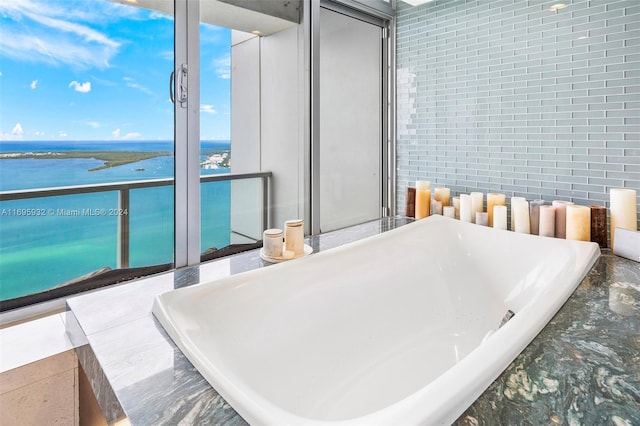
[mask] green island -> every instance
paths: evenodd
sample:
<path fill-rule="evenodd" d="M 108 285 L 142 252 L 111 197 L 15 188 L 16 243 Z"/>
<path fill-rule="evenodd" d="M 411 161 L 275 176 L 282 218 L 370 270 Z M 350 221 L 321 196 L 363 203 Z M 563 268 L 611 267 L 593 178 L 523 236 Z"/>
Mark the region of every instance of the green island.
<path fill-rule="evenodd" d="M 63 151 L 61 152 L 28 152 L 4 153 L 0 155 L 0 159 L 63 159 L 92 158 L 98 160 L 104 161 L 103 165 L 89 169 L 88 171 L 95 171 L 123 165 L 162 156 L 172 156 L 173 152 L 140 152 L 118 151 Z"/>

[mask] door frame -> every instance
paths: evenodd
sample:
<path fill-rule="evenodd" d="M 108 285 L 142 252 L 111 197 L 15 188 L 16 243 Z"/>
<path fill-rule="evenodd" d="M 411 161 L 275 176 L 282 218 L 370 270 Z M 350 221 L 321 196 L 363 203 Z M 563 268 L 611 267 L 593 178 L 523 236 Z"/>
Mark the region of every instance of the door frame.
<path fill-rule="evenodd" d="M 174 159 L 175 163 L 174 182 L 174 268 L 200 264 L 200 167 L 199 163 L 200 145 L 200 59 L 199 47 L 200 1 L 174 0 L 174 74 L 172 91 L 175 95 L 174 110 Z M 185 100 L 181 102 L 181 96 L 186 96 Z"/>
<path fill-rule="evenodd" d="M 395 11 L 392 5 L 382 0 L 371 0 L 366 4 L 353 0 L 310 0 L 309 9 L 305 14 L 304 21 L 309 23 L 308 30 L 310 35 L 309 46 L 310 75 L 309 80 L 310 91 L 309 150 L 308 160 L 309 170 L 305 177 L 310 196 L 304 198 L 310 203 L 305 211 L 305 220 L 310 224 L 307 231 L 314 235 L 320 233 L 320 91 L 319 85 L 320 63 L 320 8 L 322 7 L 381 27 L 383 35 L 381 42 L 382 65 L 381 98 L 382 111 L 381 148 L 381 216 L 395 215 L 395 163 L 395 131 L 392 120 L 395 115 L 395 63 L 394 59 L 395 27 Z"/>

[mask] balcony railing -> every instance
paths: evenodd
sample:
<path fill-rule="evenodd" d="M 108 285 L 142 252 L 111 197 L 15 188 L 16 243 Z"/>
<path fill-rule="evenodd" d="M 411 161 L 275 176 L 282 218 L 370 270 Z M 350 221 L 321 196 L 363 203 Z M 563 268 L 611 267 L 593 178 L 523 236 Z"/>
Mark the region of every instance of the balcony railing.
<path fill-rule="evenodd" d="M 82 185 L 39 189 L 17 190 L 0 192 L 0 202 L 18 200 L 60 196 L 118 191 L 118 210 L 130 212 L 130 191 L 138 189 L 167 186 L 173 185 L 174 178 L 161 179 L 134 181 L 88 185 Z M 261 213 L 262 229 L 269 227 L 269 209 L 271 172 L 258 172 L 254 173 L 236 173 L 200 176 L 201 184 L 213 182 L 254 179 L 261 178 L 262 190 L 262 208 Z M 130 251 L 129 214 L 117 215 L 118 238 L 117 243 L 117 268 L 128 268 Z"/>

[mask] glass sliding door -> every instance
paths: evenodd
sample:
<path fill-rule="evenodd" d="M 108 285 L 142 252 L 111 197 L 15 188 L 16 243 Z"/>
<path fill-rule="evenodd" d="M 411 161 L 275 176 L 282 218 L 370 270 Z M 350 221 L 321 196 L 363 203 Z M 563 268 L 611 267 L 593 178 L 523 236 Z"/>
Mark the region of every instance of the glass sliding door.
<path fill-rule="evenodd" d="M 0 1 L 0 53 L 1 57 L 0 140 L 0 295 L 4 308 L 20 306 L 6 301 L 27 298 L 24 303 L 35 303 L 43 297 L 56 297 L 106 283 L 111 283 L 171 268 L 174 260 L 174 111 L 168 95 L 168 83 L 174 60 L 174 14 L 172 2 L 144 2 L 96 0 L 32 0 L 28 2 Z"/>
<path fill-rule="evenodd" d="M 382 209 L 383 105 L 382 27 L 323 7 L 320 10 L 319 51 L 319 117 L 320 139 L 318 176 L 319 184 L 319 216 L 320 232 L 325 232 L 375 219 L 381 216 Z"/>

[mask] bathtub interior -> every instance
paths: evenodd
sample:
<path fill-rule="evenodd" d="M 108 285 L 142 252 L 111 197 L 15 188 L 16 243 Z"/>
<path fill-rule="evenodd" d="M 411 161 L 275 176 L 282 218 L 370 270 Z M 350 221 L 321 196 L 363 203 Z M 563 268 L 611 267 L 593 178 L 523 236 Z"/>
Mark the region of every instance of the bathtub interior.
<path fill-rule="evenodd" d="M 572 251 L 547 239 L 491 230 L 450 220 L 437 220 L 417 222 L 381 235 L 301 259 L 230 277 L 217 282 L 175 291 L 159 296 L 153 311 L 172 336 L 208 379 L 233 405 L 239 395 L 260 401 L 301 418 L 326 422 L 358 418 L 389 406 L 424 388 L 478 347 L 487 336 L 495 332 L 508 309 L 517 314 L 534 300 L 544 296 L 546 288 L 570 270 Z"/>

